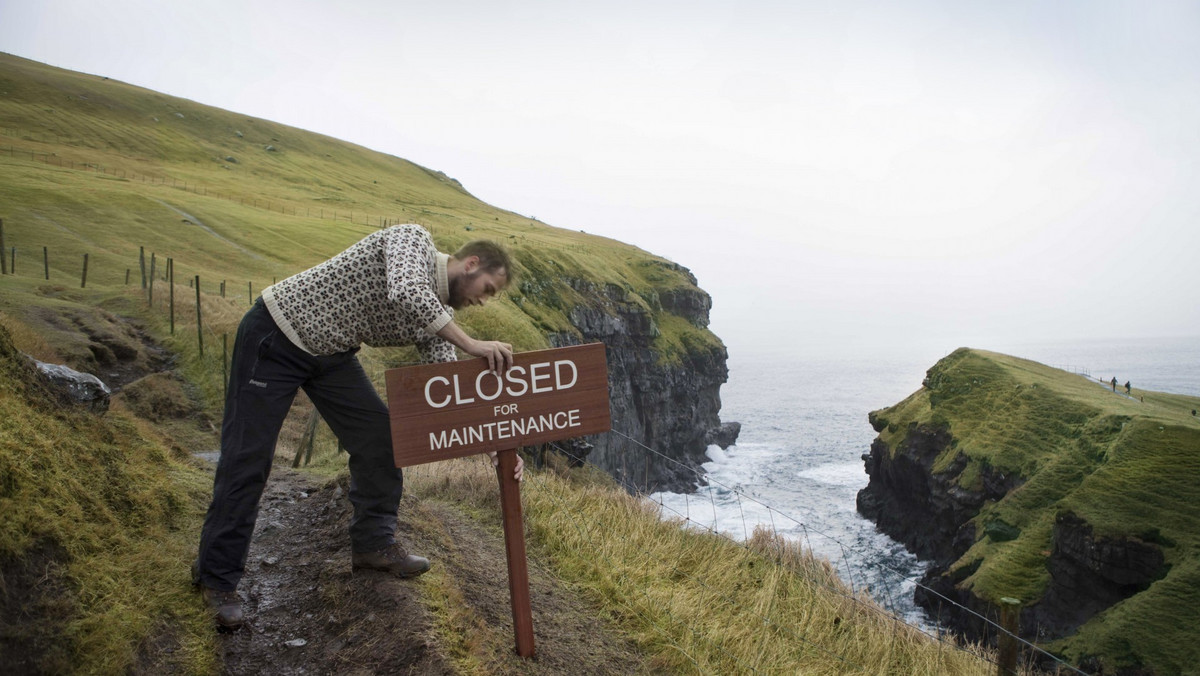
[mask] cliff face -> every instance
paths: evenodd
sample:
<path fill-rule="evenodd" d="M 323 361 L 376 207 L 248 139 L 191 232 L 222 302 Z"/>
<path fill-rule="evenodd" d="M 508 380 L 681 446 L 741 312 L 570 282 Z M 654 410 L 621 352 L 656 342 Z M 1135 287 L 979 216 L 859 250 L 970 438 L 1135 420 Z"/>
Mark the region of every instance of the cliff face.
<path fill-rule="evenodd" d="M 686 468 L 699 468 L 710 442 L 728 446 L 737 438 L 736 423 L 722 425 L 719 419 L 720 404 L 719 388 L 728 378 L 727 353 L 717 340 L 682 340 L 683 350 L 667 355 L 662 345 L 662 330 L 656 318 L 676 317 L 685 321 L 692 332 L 706 331 L 712 299 L 695 285 L 695 279 L 684 268 L 675 267 L 690 279 L 692 287 L 673 288 L 644 299 L 615 284 L 598 285 L 584 280 L 570 280 L 569 285 L 587 301 L 572 308 L 568 318 L 578 333 L 564 332 L 550 336 L 555 347 L 600 341 L 606 344 L 613 432 L 586 439 L 593 447 L 587 459 L 628 485 L 645 490 L 689 490 L 697 484 L 695 474 Z"/>
<path fill-rule="evenodd" d="M 930 564 L 914 599 L 939 621 L 974 640 L 994 640 L 995 632 L 974 614 L 996 618 L 995 604 L 1004 596 L 1021 600 L 1021 635 L 1087 669 L 1120 674 L 1178 673 L 1171 665 L 1189 663 L 1200 650 L 1182 637 L 1195 629 L 1194 619 L 1183 618 L 1177 590 L 1197 578 L 1195 552 L 1181 542 L 1194 536 L 1193 481 L 1197 480 L 1200 429 L 1166 409 L 1152 410 L 1152 392 L 1141 401 L 1108 392 L 1082 378 L 1002 355 L 960 349 L 931 368 L 921 390 L 899 404 L 869 415 L 878 436 L 863 458 L 870 481 L 857 497 L 858 511 Z M 1179 397 L 1162 395 L 1164 405 Z"/>

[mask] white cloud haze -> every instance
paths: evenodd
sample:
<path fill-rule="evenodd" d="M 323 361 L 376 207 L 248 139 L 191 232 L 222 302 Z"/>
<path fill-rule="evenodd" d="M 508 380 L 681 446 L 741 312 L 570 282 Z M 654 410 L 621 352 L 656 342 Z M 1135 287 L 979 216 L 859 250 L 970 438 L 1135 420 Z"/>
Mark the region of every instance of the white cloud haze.
<path fill-rule="evenodd" d="M 1077 337 L 1200 336 L 1200 199 L 1200 6 L 1182 2 L 957 3 L 953 2 L 618 2 L 579 7 L 560 2 L 165 2 L 48 0 L 30 3 L 0 3 L 0 50 L 346 139 L 447 172 L 484 201 L 549 222 L 630 242 L 690 267 L 714 298 L 713 329 L 735 351 L 795 346 L 809 351 L 903 343 L 937 348 Z"/>

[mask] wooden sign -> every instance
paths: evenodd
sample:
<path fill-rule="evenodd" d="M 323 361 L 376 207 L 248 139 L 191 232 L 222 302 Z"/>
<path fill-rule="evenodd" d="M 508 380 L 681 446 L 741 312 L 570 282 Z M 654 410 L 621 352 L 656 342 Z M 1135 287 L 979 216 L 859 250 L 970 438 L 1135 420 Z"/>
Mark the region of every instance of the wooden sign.
<path fill-rule="evenodd" d="M 515 354 L 512 366 L 503 375 L 488 370 L 484 359 L 391 369 L 385 373 L 396 467 L 403 467 L 486 452 L 496 451 L 516 649 L 522 658 L 535 655 L 519 481 L 513 478 L 517 462 L 516 447 L 605 432 L 611 428 L 604 344 L 595 344 Z"/>
<path fill-rule="evenodd" d="M 396 466 L 401 467 L 605 432 L 611 428 L 605 351 L 602 343 L 515 354 L 513 366 L 503 375 L 488 370 L 483 358 L 462 361 L 400 368 L 385 372 Z"/>

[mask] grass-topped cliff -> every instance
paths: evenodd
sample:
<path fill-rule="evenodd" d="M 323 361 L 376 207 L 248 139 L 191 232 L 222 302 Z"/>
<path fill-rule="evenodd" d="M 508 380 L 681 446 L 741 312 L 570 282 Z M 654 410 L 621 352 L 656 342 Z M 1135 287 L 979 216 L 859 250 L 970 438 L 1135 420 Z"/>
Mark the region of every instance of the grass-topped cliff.
<path fill-rule="evenodd" d="M 871 414 L 879 436 L 867 466 L 873 481 L 860 498 L 860 506 L 883 526 L 938 563 L 928 582 L 937 590 L 983 609 L 1007 596 L 1023 601 L 1023 633 L 1042 639 L 1049 648 L 1087 665 L 1174 674 L 1189 672 L 1200 660 L 1195 638 L 1200 626 L 1195 610 L 1200 600 L 1200 420 L 1191 413 L 1200 407 L 1200 398 L 1138 390 L 1127 396 L 1091 379 L 1021 359 L 985 351 L 960 349 L 930 368 L 923 388 L 895 406 Z M 925 598 L 936 610 L 937 598 Z"/>
<path fill-rule="evenodd" d="M 273 474 L 244 587 L 254 630 L 217 638 L 187 580 L 210 479 L 195 452 L 215 449 L 222 388 L 222 344 L 262 286 L 332 256 L 376 228 L 394 222 L 421 222 L 444 251 L 479 236 L 506 242 L 520 263 L 521 284 L 484 309 L 462 312 L 460 319 L 475 336 L 510 339 L 520 351 L 585 337 L 584 323 L 627 338 L 630 370 L 687 369 L 724 357 L 721 342 L 706 329 L 707 299 L 684 268 L 625 244 L 549 225 L 482 203 L 442 173 L 344 142 L 111 81 L 0 54 L 0 217 L 12 271 L 0 278 L 0 641 L 6 663 L 27 671 L 95 673 L 218 673 L 226 666 L 247 672 L 348 671 L 447 673 L 604 673 L 610 649 L 628 672 L 842 674 L 850 663 L 869 673 L 991 673 L 975 653 L 947 647 L 889 620 L 866 599 L 853 599 L 825 564 L 762 533 L 746 548 L 660 521 L 656 512 L 591 469 L 532 471 L 524 488 L 540 646 L 540 661 L 525 664 L 512 655 L 500 550 L 494 474 L 474 458 L 411 472 L 402 536 L 435 556 L 435 570 L 411 584 L 349 575 L 345 538 L 345 458 L 326 437 L 306 472 Z M 73 408 L 48 392 L 24 355 L 94 373 L 118 390 L 105 416 Z M 364 349 L 359 357 L 378 384 L 383 370 L 413 357 L 406 350 Z M 308 409 L 298 402 L 281 439 L 281 460 L 293 455 Z M 139 249 L 155 254 L 153 301 L 142 285 Z M 174 286 L 163 278 L 167 257 L 174 259 Z M 88 257 L 87 288 L 80 288 L 84 255 Z M 685 388 L 712 382 L 675 378 Z"/>

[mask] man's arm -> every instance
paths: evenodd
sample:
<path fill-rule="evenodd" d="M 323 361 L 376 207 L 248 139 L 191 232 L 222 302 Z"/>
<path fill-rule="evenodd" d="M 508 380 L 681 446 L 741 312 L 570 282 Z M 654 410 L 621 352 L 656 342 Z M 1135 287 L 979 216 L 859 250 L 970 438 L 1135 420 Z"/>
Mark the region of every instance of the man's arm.
<path fill-rule="evenodd" d="M 437 331 L 437 335 L 471 355 L 477 357 L 484 357 L 488 362 L 489 369 L 495 372 L 504 373 L 512 366 L 513 358 L 513 353 L 511 344 L 498 341 L 480 341 L 469 336 L 454 321 L 450 321 Z"/>
<path fill-rule="evenodd" d="M 469 336 L 452 320 L 438 331 L 437 335 L 473 356 L 487 358 L 489 369 L 499 373 L 503 373 L 512 366 L 513 357 L 511 345 L 500 341 L 480 341 Z M 523 460 L 518 453 L 514 476 L 517 481 L 521 481 L 523 474 Z M 489 452 L 493 466 L 498 466 L 499 461 L 496 452 Z"/>

